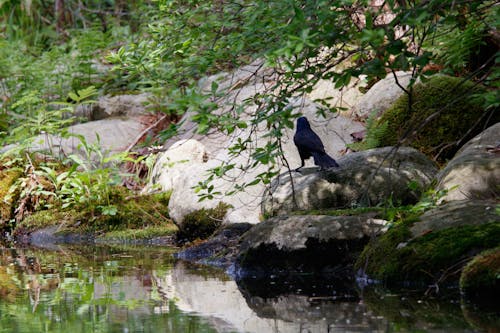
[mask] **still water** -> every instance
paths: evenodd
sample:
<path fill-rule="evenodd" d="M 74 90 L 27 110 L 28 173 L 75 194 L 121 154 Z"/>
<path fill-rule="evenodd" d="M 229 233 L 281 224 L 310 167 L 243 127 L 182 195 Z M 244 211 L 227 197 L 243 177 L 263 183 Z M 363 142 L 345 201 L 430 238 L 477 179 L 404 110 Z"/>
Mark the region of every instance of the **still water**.
<path fill-rule="evenodd" d="M 321 293 L 306 293 L 299 289 L 275 293 L 270 283 L 269 298 L 262 294 L 263 287 L 257 295 L 233 281 L 221 271 L 208 267 L 191 265 L 173 258 L 174 248 L 85 246 L 87 247 L 55 247 L 50 249 L 8 248 L 0 250 L 0 332 L 190 332 L 401 332 L 459 332 L 500 331 L 498 313 L 481 311 L 460 301 L 421 299 L 366 290 L 350 297 L 337 297 L 334 286 Z"/>

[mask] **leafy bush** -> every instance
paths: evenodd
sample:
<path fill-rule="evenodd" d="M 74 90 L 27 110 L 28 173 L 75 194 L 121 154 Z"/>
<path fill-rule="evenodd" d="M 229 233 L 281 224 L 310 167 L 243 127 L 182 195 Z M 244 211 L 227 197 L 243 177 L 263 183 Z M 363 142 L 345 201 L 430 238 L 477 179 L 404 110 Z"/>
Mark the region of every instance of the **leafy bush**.
<path fill-rule="evenodd" d="M 141 87 L 154 91 L 160 99 L 173 106 L 168 112 L 192 112 L 202 134 L 213 128 L 229 134 L 241 123 L 239 110 L 255 109 L 252 120 L 246 123 L 250 133 L 259 126 L 268 130 L 266 147 L 254 147 L 252 138 L 242 140 L 229 149 L 232 154 L 250 153 L 248 167 L 252 168 L 264 164 L 268 169 L 260 178 L 248 184 L 267 183 L 284 164 L 281 138 L 285 130 L 293 127 L 294 119 L 300 115 L 300 109 L 289 106 L 291 98 L 308 94 L 320 80 L 332 81 L 336 88 L 346 87 L 353 78 L 366 75 L 368 81 L 377 80 L 396 70 L 412 71 L 413 76 L 409 87 L 402 87 L 409 91 L 420 76 L 424 79 L 429 74 L 428 65 L 438 64 L 454 70 L 463 66 L 474 53 L 473 48 L 482 43 L 485 32 L 493 26 L 496 10 L 493 1 L 474 1 L 457 4 L 454 0 L 415 2 L 388 1 L 381 7 L 372 6 L 369 0 L 353 0 L 333 2 L 321 0 L 307 1 L 275 1 L 257 2 L 244 0 L 235 2 L 185 1 L 171 1 L 161 0 L 158 14 L 145 37 L 122 48 L 107 58 L 118 66 L 116 70 L 130 82 L 138 82 Z M 267 90 L 232 107 L 227 113 L 214 115 L 212 102 L 227 92 L 213 84 L 211 92 L 201 96 L 197 90 L 197 80 L 206 75 L 228 70 L 258 58 L 264 58 L 272 73 L 275 84 L 270 84 Z M 483 108 L 487 109 L 497 102 L 498 90 L 481 90 Z M 474 72 L 471 78 L 480 78 L 485 82 L 497 75 L 492 59 L 486 59 L 484 65 L 494 69 L 485 76 Z M 212 170 L 214 176 L 221 177 L 239 166 L 228 164 Z M 374 126 L 368 137 L 371 146 L 377 144 L 380 126 Z M 464 48 L 457 49 L 453 43 L 440 44 L 454 36 L 460 36 Z M 316 101 L 325 106 L 319 113 L 336 112 L 336 108 L 323 101 Z M 200 187 L 209 198 L 214 191 L 208 181 Z"/>

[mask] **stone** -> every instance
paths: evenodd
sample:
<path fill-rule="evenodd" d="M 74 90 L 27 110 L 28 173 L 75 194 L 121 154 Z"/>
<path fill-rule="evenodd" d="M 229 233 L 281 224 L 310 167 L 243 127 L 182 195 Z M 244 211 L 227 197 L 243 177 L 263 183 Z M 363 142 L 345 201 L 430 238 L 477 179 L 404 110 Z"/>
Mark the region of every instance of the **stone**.
<path fill-rule="evenodd" d="M 484 199 L 498 199 L 500 195 L 500 123 L 496 123 L 472 139 L 462 147 L 448 163 L 444 169 L 440 171 L 437 177 L 438 183 L 437 190 L 448 191 L 440 200 L 440 202 L 461 200 Z"/>
<path fill-rule="evenodd" d="M 492 222 L 500 222 L 500 216 L 496 211 L 497 203 L 490 201 L 465 200 L 461 201 L 456 201 L 444 204 L 426 212 L 420 217 L 420 221 L 415 223 L 410 229 L 413 238 L 422 236 L 430 232 L 436 232 L 448 228 L 455 228 L 463 226 L 476 226 Z"/>
<path fill-rule="evenodd" d="M 151 97 L 151 93 L 142 93 L 140 94 L 131 94 L 110 96 L 108 95 L 99 97 L 96 103 L 78 105 L 75 111 L 75 116 L 84 118 L 93 121 L 116 117 L 131 117 L 144 115 L 149 113 L 147 109 L 147 105 Z"/>
<path fill-rule="evenodd" d="M 298 215 L 274 217 L 256 225 L 242 236 L 238 255 L 235 264 L 233 272 L 237 279 L 244 279 L 250 276 L 262 277 L 279 274 L 316 273 L 328 270 L 336 272 L 350 266 L 354 261 L 357 253 L 359 253 L 372 237 L 376 237 L 386 231 L 386 220 L 377 219 L 368 214 L 355 216 Z M 352 270 L 347 274 L 352 277 Z"/>
<path fill-rule="evenodd" d="M 72 135 L 64 138 L 52 135 L 40 135 L 35 138 L 30 148 L 31 151 L 48 151 L 55 155 L 62 155 L 66 156 L 71 154 L 78 153 L 86 155 L 81 146 L 81 141 L 77 136 L 83 136 L 87 144 L 91 145 L 99 141 L 100 149 L 104 155 L 117 153 L 125 151 L 130 145 L 136 143 L 137 135 L 147 126 L 137 117 L 129 118 L 115 118 L 99 120 L 75 125 L 68 127 L 67 131 Z"/>
<path fill-rule="evenodd" d="M 373 113 L 376 115 L 380 115 L 392 105 L 404 92 L 397 84 L 393 74 L 389 73 L 385 78 L 376 83 L 360 98 L 358 103 L 354 106 L 353 111 L 359 118 L 366 118 Z M 405 88 L 409 85 L 412 76 L 410 72 L 397 71 L 396 74 L 399 84 Z"/>
<path fill-rule="evenodd" d="M 227 268 L 233 263 L 238 250 L 239 240 L 242 235 L 250 229 L 254 225 L 247 223 L 233 223 L 231 224 L 223 225 L 214 235 L 204 242 L 195 245 L 182 250 L 174 255 L 176 258 L 219 267 L 223 268 Z"/>
<path fill-rule="evenodd" d="M 460 281 L 460 288 L 461 292 L 471 299 L 476 300 L 492 300 L 494 305 L 500 295 L 500 246 L 498 247 L 481 253 L 473 258 L 465 267 L 462 271 Z"/>
<path fill-rule="evenodd" d="M 205 135 L 196 134 L 196 124 L 192 119 L 194 114 L 188 112 L 183 116 L 177 136 L 167 141 L 164 146 L 169 151 L 176 142 L 184 140 L 196 140 L 204 145 L 207 159 L 179 166 L 180 172 L 168 176 L 169 168 L 155 167 L 146 191 L 151 191 L 155 189 L 173 190 L 169 206 L 171 216 L 180 226 L 185 215 L 202 208 L 214 208 L 218 202 L 222 201 L 232 206 L 224 220 L 225 223 L 257 223 L 262 220 L 260 205 L 266 185 L 261 183 L 248 187 L 244 190 L 231 195 L 225 194 L 233 191 L 236 185 L 242 186 L 253 181 L 257 175 L 268 171 L 268 166 L 248 167 L 254 161 L 248 150 L 237 156 L 230 155 L 229 148 L 240 140 L 252 139 L 253 149 L 265 146 L 270 140 L 264 135 L 268 132 L 263 128 L 251 129 L 253 128 L 236 129 L 230 136 L 213 129 Z M 201 80 L 200 87 L 203 91 L 210 91 L 212 83 L 216 83 L 222 97 L 214 100 L 219 106 L 212 114 L 219 115 L 230 112 L 235 104 L 242 103 L 275 84 L 272 72 L 259 60 L 230 73 L 223 73 Z M 291 98 L 290 105 L 309 119 L 313 128 L 323 140 L 327 152 L 334 158 L 338 158 L 347 143 L 353 142 L 350 133 L 362 130 L 364 126 L 360 123 L 341 115 L 330 115 L 323 120 L 317 117 L 318 106 L 306 98 Z M 223 178 L 215 178 L 212 183 L 215 192 L 214 199 L 200 201 L 200 197 L 195 188 L 207 179 L 209 170 L 224 164 L 234 164 L 235 168 Z M 281 142 L 289 168 L 297 168 L 300 164 L 300 158 L 293 142 L 294 128 L 284 132 Z M 239 117 L 249 125 L 258 106 L 254 104 L 247 104 Z M 288 170 L 285 163 L 278 161 L 277 169 L 281 172 Z M 312 165 L 312 158 L 306 165 Z"/>
<path fill-rule="evenodd" d="M 278 251 L 290 252 L 298 250 L 306 249 L 313 239 L 319 243 L 325 243 L 331 240 L 354 240 L 373 237 L 378 235 L 386 231 L 386 220 L 373 218 L 365 215 L 355 216 L 304 215 L 292 215 L 290 216 L 282 216 L 271 218 L 255 226 L 242 237 L 240 251 L 246 253 L 251 250 L 255 250 L 262 246 L 266 246 L 273 245 Z"/>
<path fill-rule="evenodd" d="M 168 150 L 158 155 L 154 166 L 151 172 L 152 178 L 143 190 L 143 193 L 147 193 L 157 189 L 165 192 L 173 190 L 176 184 L 176 181 L 184 175 L 187 167 L 193 164 L 200 164 L 205 163 L 208 157 L 206 147 L 199 141 L 192 139 L 185 140 L 179 140 Z M 151 184 L 158 184 L 157 188 L 152 188 Z"/>
<path fill-rule="evenodd" d="M 500 236 L 500 216 L 497 212 L 497 204 L 493 201 L 477 201 L 463 200 L 444 204 L 433 208 L 419 216 L 395 225 L 384 234 L 368 244 L 356 262 L 355 267 L 361 274 L 390 286 L 414 286 L 418 288 L 429 288 L 427 293 L 436 292 L 448 286 L 456 286 L 460 277 L 460 272 L 463 267 L 472 256 L 482 251 L 499 247 Z"/>
<path fill-rule="evenodd" d="M 346 87 L 339 89 L 335 87 L 335 83 L 329 80 L 325 80 L 321 79 L 313 88 L 311 92 L 306 95 L 311 101 L 320 100 L 324 100 L 329 107 L 342 108 L 341 113 L 347 115 L 351 114 L 352 110 L 359 102 L 363 95 L 359 88 L 362 84 L 366 83 L 362 79 L 354 80 Z"/>
<path fill-rule="evenodd" d="M 386 203 L 389 199 L 396 203 L 407 204 L 415 203 L 420 199 L 420 195 L 431 183 L 437 172 L 436 165 L 423 154 L 410 147 L 401 147 L 397 149 L 390 147 L 386 147 L 348 154 L 338 160 L 340 167 L 319 172 L 315 169 L 306 169 L 299 173 L 295 172 L 282 174 L 272 182 L 269 192 L 267 192 L 262 205 L 263 215 L 270 216 L 285 214 L 291 211 L 300 210 L 333 209 L 362 206 L 373 206 Z"/>

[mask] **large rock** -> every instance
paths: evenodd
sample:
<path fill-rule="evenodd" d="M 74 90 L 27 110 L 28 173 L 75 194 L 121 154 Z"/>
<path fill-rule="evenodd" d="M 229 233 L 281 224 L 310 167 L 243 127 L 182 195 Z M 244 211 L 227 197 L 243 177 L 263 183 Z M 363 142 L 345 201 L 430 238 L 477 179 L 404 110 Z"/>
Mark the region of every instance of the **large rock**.
<path fill-rule="evenodd" d="M 354 80 L 346 87 L 339 89 L 335 88 L 335 83 L 329 80 L 324 80 L 322 79 L 316 84 L 311 92 L 306 96 L 311 100 L 322 100 L 330 107 L 337 108 L 341 108 L 343 114 L 351 114 L 353 107 L 357 105 L 362 98 L 363 95 L 359 88 L 362 85 L 366 83 L 361 79 Z"/>
<path fill-rule="evenodd" d="M 247 188 L 242 192 L 231 195 L 225 195 L 237 186 L 252 182 L 259 174 L 267 172 L 267 167 L 263 165 L 253 168 L 247 168 L 253 161 L 249 149 L 238 156 L 231 155 L 229 148 L 241 140 L 250 139 L 253 145 L 252 149 L 265 146 L 270 140 L 264 135 L 268 132 L 262 128 L 254 128 L 237 129 L 229 135 L 213 130 L 205 135 L 196 134 L 196 124 L 191 119 L 194 114 L 188 112 L 182 119 L 182 125 L 177 136 L 166 142 L 165 147 L 169 149 L 164 153 L 170 157 L 173 153 L 169 151 L 176 142 L 183 140 L 197 140 L 206 152 L 206 158 L 201 162 L 186 152 L 181 159 L 193 162 L 166 167 L 164 156 L 159 158 L 160 167 L 155 167 L 148 190 L 158 188 L 164 191 L 173 190 L 169 206 L 171 217 L 180 225 L 187 214 L 202 208 L 214 208 L 221 200 L 232 206 L 225 218 L 225 222 L 234 223 L 257 223 L 261 220 L 260 211 L 261 199 L 266 186 L 261 183 Z M 231 111 L 235 104 L 240 104 L 252 99 L 256 94 L 261 93 L 274 84 L 275 78 L 269 70 L 263 66 L 263 62 L 257 61 L 232 73 L 215 75 L 200 82 L 200 89 L 208 92 L 215 81 L 222 96 L 214 100 L 220 107 L 213 114 L 220 115 Z M 343 116 L 330 116 L 322 120 L 316 117 L 317 106 L 306 98 L 293 98 L 289 105 L 309 118 L 314 129 L 322 139 L 329 154 L 338 158 L 346 143 L 353 142 L 349 134 L 363 129 L 363 125 Z M 214 199 L 201 201 L 199 194 L 195 189 L 199 184 L 207 179 L 209 170 L 224 164 L 234 163 L 236 167 L 223 178 L 215 178 L 212 183 L 215 192 Z M 300 166 L 300 159 L 292 138 L 295 131 L 290 129 L 285 132 L 282 138 L 282 145 L 286 159 L 291 168 Z M 249 125 L 258 107 L 254 104 L 246 104 L 244 110 L 239 116 L 241 120 L 246 121 Z M 287 170 L 279 160 L 276 171 L 283 172 Z"/>
<path fill-rule="evenodd" d="M 113 118 L 73 125 L 66 130 L 72 135 L 66 138 L 62 138 L 54 135 L 41 135 L 35 138 L 30 149 L 32 151 L 46 151 L 56 155 L 67 155 L 75 153 L 80 153 L 84 154 L 81 147 L 81 140 L 76 136 L 83 136 L 87 144 L 91 145 L 99 141 L 99 147 L 103 154 L 109 153 L 110 154 L 121 152 L 127 149 L 131 144 L 135 144 L 138 136 L 146 126 L 139 117 L 133 117 L 129 118 Z"/>
<path fill-rule="evenodd" d="M 107 95 L 99 97 L 95 103 L 89 104 L 83 104 L 78 106 L 75 111 L 75 115 L 90 120 L 100 120 L 115 117 L 133 117 L 148 114 L 147 107 L 151 94 L 147 93 L 143 93 L 141 94 L 120 95 L 110 96 Z"/>
<path fill-rule="evenodd" d="M 355 105 L 353 110 L 356 115 L 360 117 L 367 117 L 373 113 L 380 115 L 392 105 L 404 92 L 397 84 L 393 74 L 388 74 L 387 77 L 374 84 L 359 100 L 359 102 Z M 406 88 L 410 82 L 412 76 L 410 72 L 405 72 L 399 71 L 395 73 L 399 83 L 402 87 Z"/>
<path fill-rule="evenodd" d="M 472 259 L 463 270 L 460 279 L 460 284 L 461 292 L 474 300 L 493 300 L 494 304 L 496 303 L 500 296 L 500 245 L 499 247 L 483 252 Z"/>
<path fill-rule="evenodd" d="M 234 261 L 238 251 L 240 237 L 254 225 L 247 223 L 233 223 L 231 224 L 225 225 L 215 232 L 214 235 L 204 242 L 197 243 L 193 246 L 184 249 L 174 255 L 176 258 L 204 264 L 208 264 L 227 269 Z"/>
<path fill-rule="evenodd" d="M 348 267 L 354 262 L 356 254 L 360 252 L 370 239 L 386 231 L 386 221 L 374 218 L 370 215 L 350 216 L 300 215 L 295 216 L 282 216 L 269 219 L 255 226 L 243 235 L 238 255 L 234 269 L 234 274 L 239 278 L 244 278 L 250 275 L 259 277 L 279 274 L 312 273 L 331 271 L 336 272 Z M 352 271 L 346 274 L 352 277 Z"/>
<path fill-rule="evenodd" d="M 301 173 L 294 172 L 282 174 L 271 184 L 271 188 L 264 199 L 262 207 L 264 215 L 279 215 L 295 210 L 330 209 L 358 206 L 376 205 L 385 203 L 390 199 L 396 203 L 409 204 L 418 201 L 422 192 L 429 186 L 437 171 L 436 165 L 424 155 L 413 148 L 403 147 L 396 149 L 392 147 L 387 147 L 349 154 L 338 160 L 339 168 L 318 172 L 314 169 L 305 170 Z"/>
<path fill-rule="evenodd" d="M 462 201 L 457 201 L 442 205 L 426 212 L 420 217 L 420 221 L 414 224 L 410 229 L 413 238 L 425 235 L 430 232 L 436 232 L 448 228 L 456 228 L 464 226 L 478 226 L 486 223 L 495 222 L 500 222 L 500 216 L 496 211 L 496 203 L 488 201 L 471 201 L 466 200 Z"/>
<path fill-rule="evenodd" d="M 159 155 L 157 160 L 151 173 L 152 175 L 151 181 L 144 187 L 143 192 L 146 193 L 150 192 L 156 189 L 153 184 L 157 184 L 161 191 L 168 191 L 172 190 L 176 187 L 178 187 L 177 182 L 186 172 L 187 168 L 193 165 L 201 164 L 207 162 L 208 156 L 206 147 L 199 141 L 192 139 L 186 140 L 179 140 L 167 151 Z"/>
<path fill-rule="evenodd" d="M 500 198 L 500 123 L 496 123 L 475 137 L 467 143 L 457 152 L 455 156 L 438 175 L 438 182 L 437 189 L 448 191 L 445 196 L 440 199 L 443 201 L 450 201 L 472 199 L 495 199 Z"/>
<path fill-rule="evenodd" d="M 482 251 L 498 247 L 500 243 L 500 216 L 496 211 L 497 204 L 493 201 L 458 201 L 442 205 L 425 212 L 413 225 L 408 221 L 396 225 L 375 241 L 370 243 L 356 262 L 356 268 L 366 273 L 368 277 L 383 281 L 389 285 L 397 286 L 411 284 L 428 289 L 430 284 L 436 291 L 446 285 L 458 285 L 461 267 L 476 254 Z"/>

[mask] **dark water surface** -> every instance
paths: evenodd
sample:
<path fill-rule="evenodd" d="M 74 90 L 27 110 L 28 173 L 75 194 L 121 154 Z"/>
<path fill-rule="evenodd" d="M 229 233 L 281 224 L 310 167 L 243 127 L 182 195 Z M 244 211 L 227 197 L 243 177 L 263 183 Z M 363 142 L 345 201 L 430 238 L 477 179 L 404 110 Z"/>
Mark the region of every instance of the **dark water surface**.
<path fill-rule="evenodd" d="M 500 332 L 498 313 L 478 309 L 459 300 L 443 300 L 421 299 L 375 291 L 353 291 L 352 295 L 339 297 L 334 286 L 325 281 L 319 292 L 304 291 L 298 287 L 287 292 L 274 293 L 272 281 L 256 294 L 236 283 L 221 271 L 207 267 L 194 266 L 174 259 L 172 253 L 176 250 L 165 248 L 88 246 L 84 247 L 60 247 L 47 250 L 24 248 L 5 248 L 0 250 L 0 332 L 184 332 L 388 332 Z M 266 297 L 267 287 L 272 297 Z"/>

